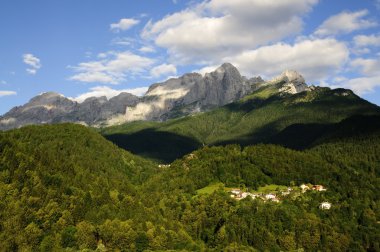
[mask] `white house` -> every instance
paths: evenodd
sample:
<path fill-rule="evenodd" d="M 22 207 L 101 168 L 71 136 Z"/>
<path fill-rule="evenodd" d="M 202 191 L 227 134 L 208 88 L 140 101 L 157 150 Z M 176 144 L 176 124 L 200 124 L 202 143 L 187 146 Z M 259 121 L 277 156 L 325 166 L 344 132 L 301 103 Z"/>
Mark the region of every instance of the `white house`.
<path fill-rule="evenodd" d="M 323 210 L 329 210 L 331 207 L 331 203 L 327 202 L 323 202 L 320 204 L 320 208 Z"/>
<path fill-rule="evenodd" d="M 313 190 L 320 191 L 326 191 L 327 189 L 323 187 L 325 186 L 322 185 L 314 185 L 313 188 Z"/>
<path fill-rule="evenodd" d="M 239 189 L 232 189 L 230 192 L 235 195 L 237 195 L 241 194 L 241 190 Z"/>
<path fill-rule="evenodd" d="M 276 195 L 272 194 L 266 194 L 265 197 L 267 200 L 272 200 L 276 198 Z"/>
<path fill-rule="evenodd" d="M 302 192 L 306 192 L 305 191 L 310 189 L 309 186 L 308 186 L 304 184 L 303 183 L 300 187 L 302 191 Z"/>

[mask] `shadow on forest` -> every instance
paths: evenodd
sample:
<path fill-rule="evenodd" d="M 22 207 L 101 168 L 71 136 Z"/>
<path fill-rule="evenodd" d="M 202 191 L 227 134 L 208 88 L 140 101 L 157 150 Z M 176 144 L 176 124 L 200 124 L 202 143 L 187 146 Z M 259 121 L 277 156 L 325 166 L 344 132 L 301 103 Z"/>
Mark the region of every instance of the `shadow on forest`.
<path fill-rule="evenodd" d="M 290 125 L 278 132 L 276 130 L 276 122 L 271 123 L 266 125 L 252 134 L 247 135 L 240 138 L 216 143 L 215 145 L 238 144 L 242 146 L 246 146 L 260 143 L 280 145 L 291 149 L 300 150 L 306 149 L 322 143 L 335 141 L 340 139 L 362 135 L 367 135 L 376 132 L 380 132 L 380 116 L 353 115 L 337 123 L 326 124 L 310 123 L 306 124 L 298 123 Z"/>
<path fill-rule="evenodd" d="M 104 137 L 124 149 L 138 155 L 161 162 L 169 163 L 201 147 L 202 144 L 192 138 L 168 132 L 160 131 L 150 128 L 129 134 L 121 134 L 121 133 L 106 135 Z"/>

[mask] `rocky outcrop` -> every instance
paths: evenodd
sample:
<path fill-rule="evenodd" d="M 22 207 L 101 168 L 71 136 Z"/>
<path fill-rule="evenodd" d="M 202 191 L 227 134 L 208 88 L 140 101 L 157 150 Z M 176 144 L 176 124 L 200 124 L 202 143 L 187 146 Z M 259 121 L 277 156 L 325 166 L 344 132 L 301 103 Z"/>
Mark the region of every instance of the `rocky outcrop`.
<path fill-rule="evenodd" d="M 273 82 L 284 82 L 284 84 L 280 90 L 278 91 L 291 94 L 295 94 L 301 92 L 310 90 L 309 89 L 309 88 L 305 81 L 304 77 L 296 71 L 292 70 L 286 70 L 279 76 L 274 79 Z"/>
<path fill-rule="evenodd" d="M 248 79 L 240 75 L 239 71 L 231 63 L 225 63 L 211 73 L 207 73 L 203 76 L 197 73 L 186 74 L 179 78 L 174 78 L 162 83 L 158 83 L 151 86 L 143 99 L 134 107 L 128 107 L 126 114 L 126 121 L 143 120 L 162 120 L 194 113 L 225 105 L 241 98 L 255 89 L 257 84 L 264 81 L 259 77 Z"/>

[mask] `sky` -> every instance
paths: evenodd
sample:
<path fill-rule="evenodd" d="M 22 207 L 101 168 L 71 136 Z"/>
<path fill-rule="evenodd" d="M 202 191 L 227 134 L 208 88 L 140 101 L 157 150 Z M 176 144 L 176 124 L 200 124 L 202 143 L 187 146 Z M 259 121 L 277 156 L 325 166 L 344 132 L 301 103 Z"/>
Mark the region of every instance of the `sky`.
<path fill-rule="evenodd" d="M 304 76 L 308 84 L 337 88 L 341 87 L 351 89 L 357 94 L 373 103 L 380 105 L 380 0 L 195 0 L 191 1 L 177 0 L 31 0 L 0 0 L 0 115 L 5 113 L 13 107 L 21 105 L 40 93 L 54 91 L 81 102 L 88 97 L 105 95 L 109 98 L 123 91 L 142 96 L 149 85 L 190 72 L 210 72 L 226 61 L 234 64 L 242 74 L 248 77 L 260 76 L 268 80 L 278 75 L 286 69 L 296 70 Z"/>

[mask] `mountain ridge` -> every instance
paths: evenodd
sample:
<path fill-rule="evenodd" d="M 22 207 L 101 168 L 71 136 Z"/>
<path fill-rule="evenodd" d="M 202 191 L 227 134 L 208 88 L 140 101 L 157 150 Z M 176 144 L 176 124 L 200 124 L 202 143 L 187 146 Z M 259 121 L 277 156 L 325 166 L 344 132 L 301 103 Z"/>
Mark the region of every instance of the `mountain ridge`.
<path fill-rule="evenodd" d="M 171 78 L 164 82 L 152 84 L 144 96 L 140 97 L 124 92 L 109 99 L 105 97 L 89 97 L 81 103 L 54 92 L 48 92 L 35 96 L 26 104 L 12 108 L 9 112 L 0 117 L 0 130 L 6 130 L 32 124 L 70 122 L 99 127 L 116 125 L 127 122 L 143 120 L 156 121 L 165 121 L 169 119 L 207 111 L 239 100 L 264 85 L 281 82 L 283 86 L 277 91 L 291 94 L 310 90 L 302 76 L 295 71 L 286 71 L 275 80 L 265 82 L 260 76 L 249 79 L 241 75 L 237 68 L 229 63 L 224 63 L 214 71 L 203 75 L 196 73 L 189 73 L 177 78 Z"/>

